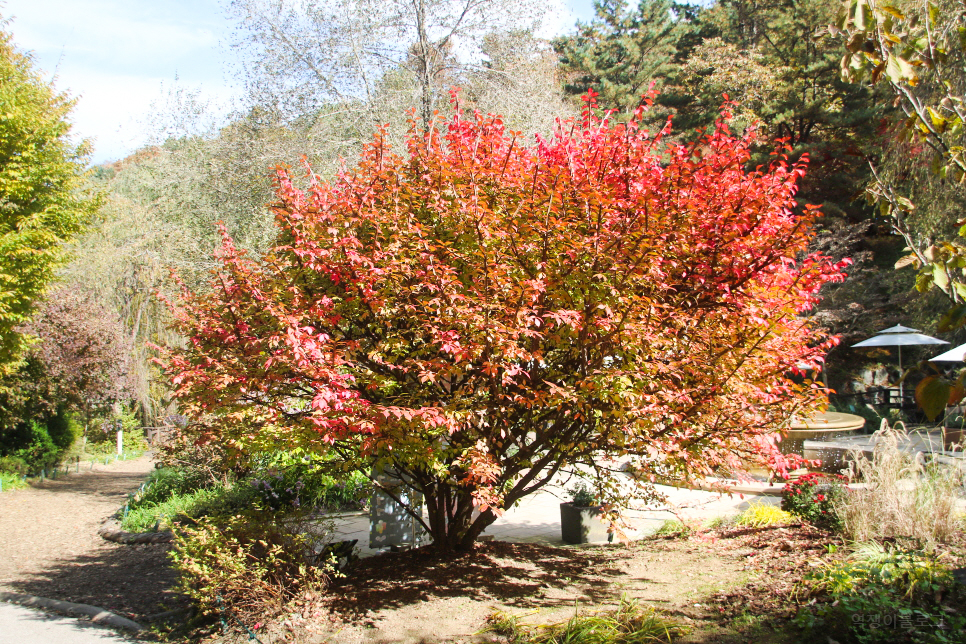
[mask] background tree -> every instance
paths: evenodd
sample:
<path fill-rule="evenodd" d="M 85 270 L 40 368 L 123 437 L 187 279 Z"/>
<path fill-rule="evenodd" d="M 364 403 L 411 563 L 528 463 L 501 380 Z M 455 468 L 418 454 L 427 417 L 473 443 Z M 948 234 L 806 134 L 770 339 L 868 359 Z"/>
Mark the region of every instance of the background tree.
<path fill-rule="evenodd" d="M 84 430 L 94 415 L 107 413 L 113 403 L 128 401 L 132 394 L 128 374 L 131 354 L 129 339 L 112 311 L 78 289 L 62 288 L 48 294 L 31 322 L 23 331 L 36 339 L 20 366 L 5 377 L 0 392 L 0 455 L 24 457 L 31 469 L 38 470 L 53 463 L 73 444 L 76 434 L 69 416 L 76 413 L 84 419 Z"/>
<path fill-rule="evenodd" d="M 941 181 L 939 187 L 932 182 L 933 192 L 938 188 L 948 195 L 943 205 L 953 210 L 963 197 L 962 185 L 966 180 L 965 130 L 966 110 L 966 43 L 961 36 L 966 30 L 966 5 L 956 0 L 920 3 L 856 0 L 847 4 L 840 17 L 840 28 L 831 30 L 846 37 L 848 51 L 842 60 L 842 76 L 856 80 L 866 79 L 873 84 L 883 81 L 890 87 L 906 117 L 897 129 L 897 146 L 907 155 L 929 159 L 931 170 Z M 936 236 L 943 233 L 923 226 L 915 204 L 903 190 L 906 173 L 901 165 L 896 172 L 876 173 L 868 191 L 869 196 L 892 221 L 894 230 L 905 239 L 910 254 L 901 263 L 920 268 L 916 287 L 925 292 L 936 285 L 956 305 L 946 325 L 966 323 L 966 286 L 960 278 L 966 263 L 962 245 L 953 241 L 937 244 Z M 920 144 L 915 146 L 905 145 L 903 139 Z"/>
<path fill-rule="evenodd" d="M 44 397 L 49 402 L 81 412 L 88 421 L 93 413 L 106 410 L 112 403 L 129 401 L 131 394 L 129 372 L 131 359 L 130 340 L 124 332 L 119 319 L 110 309 L 76 288 L 62 288 L 51 293 L 26 331 L 39 340 L 31 349 L 30 358 L 41 365 L 51 387 Z"/>
<path fill-rule="evenodd" d="M 670 0 L 641 0 L 635 9 L 629 9 L 625 0 L 594 0 L 596 19 L 588 24 L 578 23 L 576 33 L 555 39 L 554 45 L 567 78 L 564 89 L 572 95 L 581 95 L 592 89 L 599 94 L 600 106 L 624 113 L 627 118 L 635 111 L 653 82 L 662 96 L 657 99 L 663 102 L 672 97 L 674 78 L 698 36 L 698 28 L 695 18 L 700 9 Z"/>
<path fill-rule="evenodd" d="M 791 213 L 802 167 L 776 163 L 767 170 L 747 172 L 748 140 L 730 137 L 724 125 L 696 145 L 678 146 L 647 136 L 633 120 L 627 126 L 597 121 L 590 107 L 579 122 L 562 122 L 553 135 L 528 148 L 495 117 L 454 115 L 442 132 L 410 132 L 407 158 L 392 155 L 380 133 L 356 168 L 302 193 L 281 170 L 275 210 L 280 233 L 276 244 L 257 262 L 238 250 L 226 235 L 211 290 L 184 293 L 177 309 L 179 330 L 190 340 L 165 361 L 200 441 L 214 441 L 240 452 L 300 448 L 336 456 L 366 472 L 388 466 L 426 496 L 429 517 L 407 505 L 440 549 L 467 548 L 502 509 L 546 485 L 562 468 L 585 466 L 611 486 L 618 456 L 629 459 L 643 486 L 658 479 L 685 482 L 754 462 L 781 470 L 787 465 L 773 441 L 791 412 L 813 410 L 825 400 L 821 389 L 789 380 L 789 373 L 822 359 L 826 339 L 799 314 L 814 303 L 818 289 L 841 270 L 821 257 L 804 255 L 814 210 Z"/>
<path fill-rule="evenodd" d="M 792 146 L 793 158 L 808 153 L 810 171 L 802 185 L 801 200 L 822 205 L 826 218 L 843 218 L 851 225 L 868 218 L 870 211 L 858 198 L 869 176 L 867 157 L 878 154 L 878 137 L 885 106 L 865 87 L 839 77 L 840 43 L 827 34 L 816 35 L 836 19 L 837 6 L 821 0 L 721 0 L 698 16 L 705 29 L 721 40 L 706 41 L 690 59 L 687 92 L 692 98 L 680 127 L 705 127 L 714 120 L 724 93 L 752 111 L 748 116 L 759 121 L 763 144 L 754 162 L 766 162 L 772 140 L 783 139 Z M 761 72 L 759 79 L 748 78 L 748 68 Z"/>
<path fill-rule="evenodd" d="M 538 6 L 513 0 L 392 0 L 384 3 L 367 0 L 233 0 L 230 11 L 241 23 L 237 48 L 246 52 L 249 88 L 255 105 L 271 106 L 284 118 L 292 115 L 309 120 L 326 116 L 326 105 L 337 104 L 356 113 L 361 120 L 355 131 L 364 136 L 375 122 L 385 122 L 387 114 L 400 113 L 413 106 L 424 129 L 430 123 L 439 98 L 469 70 L 482 67 L 481 41 L 487 33 L 530 28 L 537 17 Z M 387 76 L 405 77 L 406 82 L 386 83 Z"/>
<path fill-rule="evenodd" d="M 70 125 L 68 118 L 73 103 L 65 94 L 58 94 L 36 72 L 29 56 L 17 50 L 9 33 L 2 30 L 5 22 L 0 22 L 0 368 L 5 369 L 17 360 L 23 347 L 23 336 L 15 330 L 30 320 L 36 302 L 54 278 L 55 269 L 63 257 L 63 245 L 97 209 L 98 201 L 84 186 L 83 176 L 88 150 L 87 144 L 74 145 L 69 139 Z"/>
<path fill-rule="evenodd" d="M 920 292 L 941 291 L 948 299 L 947 309 L 937 325 L 940 331 L 956 330 L 966 323 L 966 247 L 960 238 L 966 235 L 961 207 L 966 197 L 962 187 L 966 179 L 966 129 L 966 39 L 966 5 L 960 0 L 939 0 L 935 2 L 881 2 L 874 0 L 855 0 L 845 3 L 837 25 L 829 31 L 842 36 L 847 48 L 840 67 L 844 78 L 888 85 L 905 117 L 894 129 L 890 147 L 899 159 L 884 166 L 873 163 L 873 177 L 866 194 L 890 220 L 892 229 L 905 241 L 907 254 L 896 263 L 897 268 L 909 266 L 917 269 L 915 285 Z M 948 404 L 955 404 L 963 398 L 964 371 L 956 385 L 938 374 L 929 374 L 916 388 L 916 399 L 930 418 L 937 418 Z"/>

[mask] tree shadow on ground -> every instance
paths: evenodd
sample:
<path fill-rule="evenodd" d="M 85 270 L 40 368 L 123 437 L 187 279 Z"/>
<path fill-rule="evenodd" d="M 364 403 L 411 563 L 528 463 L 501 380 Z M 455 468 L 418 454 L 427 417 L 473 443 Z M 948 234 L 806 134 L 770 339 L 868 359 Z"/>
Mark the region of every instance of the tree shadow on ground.
<path fill-rule="evenodd" d="M 369 611 L 397 608 L 434 599 L 461 597 L 485 598 L 504 605 L 524 608 L 553 607 L 571 605 L 574 599 L 546 597 L 543 590 L 579 587 L 584 595 L 594 602 L 612 599 L 611 578 L 621 573 L 615 566 L 622 550 L 616 547 L 560 548 L 540 544 L 493 541 L 479 544 L 470 552 L 441 555 L 426 547 L 407 552 L 383 554 L 357 562 L 349 572 L 347 578 L 336 583 L 325 603 L 347 621 L 359 620 Z"/>
<path fill-rule="evenodd" d="M 92 553 L 56 562 L 41 572 L 25 575 L 25 578 L 7 583 L 9 589 L 16 592 L 59 600 L 93 605 L 138 621 L 148 616 L 187 605 L 184 600 L 172 590 L 177 578 L 176 572 L 171 568 L 167 556 L 168 544 L 121 545 L 111 544 Z"/>

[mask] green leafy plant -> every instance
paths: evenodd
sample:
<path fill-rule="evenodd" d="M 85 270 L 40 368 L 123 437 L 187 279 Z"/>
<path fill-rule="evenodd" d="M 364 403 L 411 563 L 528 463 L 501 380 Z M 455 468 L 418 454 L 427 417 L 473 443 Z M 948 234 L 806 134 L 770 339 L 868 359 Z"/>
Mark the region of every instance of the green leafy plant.
<path fill-rule="evenodd" d="M 597 494 L 584 482 L 580 482 L 570 489 L 571 501 L 574 506 L 581 507 L 594 507 L 600 504 Z"/>
<path fill-rule="evenodd" d="M 835 511 L 835 503 L 845 491 L 843 486 L 847 479 L 841 475 L 809 473 L 785 485 L 783 489 L 781 509 L 794 515 L 818 527 L 835 530 L 839 524 L 838 516 Z"/>
<path fill-rule="evenodd" d="M 21 458 L 13 456 L 4 456 L 0 458 L 0 473 L 21 476 L 28 475 L 29 467 L 26 461 Z"/>
<path fill-rule="evenodd" d="M 182 495 L 198 491 L 212 486 L 210 481 L 195 471 L 165 467 L 154 469 L 149 476 L 141 490 L 137 493 L 130 504 L 131 508 L 134 508 L 162 503 L 173 496 Z"/>
<path fill-rule="evenodd" d="M 197 490 L 197 491 L 174 495 L 159 503 L 129 508 L 129 512 L 122 519 L 121 526 L 123 530 L 130 532 L 151 532 L 170 528 L 175 521 L 193 517 L 197 514 L 197 509 L 205 500 L 210 501 L 217 492 L 213 490 Z"/>
<path fill-rule="evenodd" d="M 960 635 L 966 628 L 966 617 L 952 608 L 958 603 L 957 594 L 962 595 L 952 580 L 950 568 L 942 563 L 937 556 L 918 551 L 871 542 L 856 546 L 848 559 L 825 564 L 805 582 L 811 594 L 826 601 L 814 601 L 801 609 L 793 621 L 816 641 L 826 642 L 828 637 L 846 644 L 936 643 L 959 642 Z"/>
<path fill-rule="evenodd" d="M 503 612 L 495 612 L 488 617 L 488 625 L 486 630 L 506 637 L 510 644 L 652 644 L 669 643 L 676 637 L 686 634 L 687 628 L 649 607 L 643 607 L 625 595 L 616 610 L 593 612 L 584 615 L 576 614 L 568 621 L 554 624 L 531 626 L 522 623 L 520 619 Z"/>
<path fill-rule="evenodd" d="M 18 436 L 15 443 L 8 434 L 8 440 L 19 447 L 10 454 L 26 463 L 31 474 L 36 474 L 57 464 L 61 457 L 63 452 L 54 442 L 44 424 L 35 420 L 31 420 L 20 425 L 17 429 Z"/>
<path fill-rule="evenodd" d="M 9 491 L 26 487 L 26 483 L 24 483 L 22 476 L 8 472 L 0 471 L 0 491 Z"/>
<path fill-rule="evenodd" d="M 664 522 L 658 530 L 653 533 L 653 536 L 660 537 L 669 537 L 686 536 L 694 531 L 694 527 L 684 522 L 673 519 Z"/>

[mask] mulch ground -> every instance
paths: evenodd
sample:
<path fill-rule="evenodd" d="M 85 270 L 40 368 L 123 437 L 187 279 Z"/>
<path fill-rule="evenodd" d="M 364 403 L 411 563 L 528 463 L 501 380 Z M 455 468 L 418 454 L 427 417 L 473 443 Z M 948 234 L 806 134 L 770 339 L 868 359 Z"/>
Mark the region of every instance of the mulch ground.
<path fill-rule="evenodd" d="M 263 619 L 257 631 L 263 642 L 325 643 L 444 642 L 501 641 L 483 632 L 487 615 L 496 610 L 510 612 L 536 624 L 567 620 L 578 607 L 581 611 L 614 606 L 623 595 L 660 609 L 674 619 L 691 627 L 691 633 L 681 642 L 734 644 L 749 641 L 734 619 L 751 612 L 780 629 L 794 611 L 796 582 L 812 570 L 815 561 L 826 554 L 826 544 L 842 542 L 825 532 L 805 525 L 699 533 L 688 537 L 650 539 L 627 546 L 559 548 L 535 544 L 495 542 L 478 544 L 474 551 L 440 557 L 428 549 L 388 554 L 357 562 L 345 579 L 337 580 L 326 593 L 296 603 L 273 619 Z M 222 642 L 241 643 L 249 638 L 242 631 L 220 638 Z M 760 643 L 785 641 L 779 632 L 771 639 L 754 638 Z"/>
<path fill-rule="evenodd" d="M 167 563 L 167 544 L 127 546 L 104 541 L 97 533 L 100 524 L 126 502 L 127 495 L 136 491 L 154 466 L 148 457 L 88 469 L 82 464 L 80 473 L 37 484 L 30 488 L 0 494 L 0 542 L 3 552 L 0 562 L 0 589 L 8 591 L 97 606 L 137 621 L 183 604 L 171 591 L 176 578 Z"/>

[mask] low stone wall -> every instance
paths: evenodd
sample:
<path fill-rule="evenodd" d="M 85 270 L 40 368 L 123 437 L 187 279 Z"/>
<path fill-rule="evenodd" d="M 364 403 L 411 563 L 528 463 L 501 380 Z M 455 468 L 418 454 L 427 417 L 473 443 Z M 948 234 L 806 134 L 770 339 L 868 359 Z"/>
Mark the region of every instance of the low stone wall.
<path fill-rule="evenodd" d="M 112 518 L 105 521 L 99 529 L 98 534 L 106 540 L 126 545 L 137 544 L 151 544 L 166 543 L 173 540 L 173 533 L 169 531 L 138 533 L 127 532 L 121 529 L 120 524 L 117 520 Z"/>

